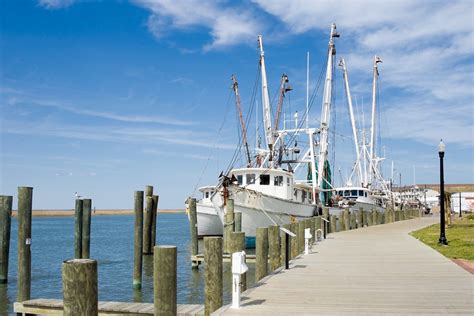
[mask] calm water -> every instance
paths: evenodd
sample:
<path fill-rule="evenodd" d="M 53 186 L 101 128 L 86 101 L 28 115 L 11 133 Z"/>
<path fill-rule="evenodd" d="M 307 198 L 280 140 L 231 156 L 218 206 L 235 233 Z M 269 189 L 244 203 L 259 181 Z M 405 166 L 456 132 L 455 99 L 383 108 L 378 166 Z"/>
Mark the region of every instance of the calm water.
<path fill-rule="evenodd" d="M 133 214 L 123 216 L 97 216 L 92 218 L 91 237 L 91 258 L 98 261 L 98 272 L 99 300 L 122 301 L 153 302 L 152 262 L 152 256 L 144 256 L 142 291 L 132 290 L 133 260 Z M 70 217 L 34 217 L 32 225 L 32 271 L 31 298 L 53 298 L 62 299 L 61 265 L 64 260 L 72 258 L 74 254 L 74 219 Z M 191 269 L 189 246 L 189 228 L 186 214 L 159 214 L 157 226 L 157 244 L 177 245 L 178 249 L 178 303 L 185 303 L 204 304 L 204 266 L 197 270 Z M 0 284 L 0 315 L 13 315 L 13 304 L 16 298 L 17 268 L 17 221 L 15 217 L 12 221 L 10 249 L 9 284 Z M 230 264 L 224 264 L 224 302 L 228 303 L 231 298 L 230 287 L 231 283 Z M 248 285 L 254 284 L 254 266 L 249 266 Z M 202 248 L 200 243 L 200 252 Z"/>

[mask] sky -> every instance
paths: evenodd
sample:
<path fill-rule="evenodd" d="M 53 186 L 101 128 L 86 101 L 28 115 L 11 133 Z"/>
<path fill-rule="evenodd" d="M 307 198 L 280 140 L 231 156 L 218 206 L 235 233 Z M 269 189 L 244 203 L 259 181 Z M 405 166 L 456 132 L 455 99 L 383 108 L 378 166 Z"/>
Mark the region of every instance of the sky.
<path fill-rule="evenodd" d="M 133 192 L 152 184 L 160 197 L 159 208 L 182 208 L 188 196 L 200 196 L 197 187 L 216 183 L 221 170 L 226 170 L 239 140 L 238 123 L 231 86 L 231 74 L 237 75 L 244 115 L 249 115 L 249 139 L 255 144 L 255 115 L 252 104 L 261 107 L 260 92 L 253 93 L 259 72 L 257 36 L 262 33 L 272 107 L 275 108 L 280 76 L 286 73 L 293 88 L 284 101 L 286 118 L 305 111 L 307 52 L 310 56 L 310 92 L 314 91 L 325 63 L 331 22 L 336 23 L 340 38 L 336 39 L 336 58 L 332 129 L 335 138 L 331 146 L 337 172 L 336 182 L 347 177 L 355 157 L 342 75 L 337 63 L 341 57 L 345 58 L 358 125 L 369 125 L 371 104 L 372 64 L 375 53 L 381 57 L 378 97 L 378 153 L 385 156 L 382 171 L 390 179 L 393 160 L 395 182 L 405 184 L 439 182 L 439 162 L 437 147 L 441 137 L 446 145 L 445 183 L 474 183 L 474 136 L 473 1 L 328 1 L 277 1 L 267 0 L 239 1 L 151 0 L 145 1 L 5 0 L 0 3 L 0 195 L 13 195 L 16 208 L 17 186 L 34 186 L 33 209 L 69 209 L 74 207 L 75 192 L 92 199 L 98 209 L 133 208 Z M 322 97 L 320 88 L 311 103 L 309 125 L 319 127 Z"/>

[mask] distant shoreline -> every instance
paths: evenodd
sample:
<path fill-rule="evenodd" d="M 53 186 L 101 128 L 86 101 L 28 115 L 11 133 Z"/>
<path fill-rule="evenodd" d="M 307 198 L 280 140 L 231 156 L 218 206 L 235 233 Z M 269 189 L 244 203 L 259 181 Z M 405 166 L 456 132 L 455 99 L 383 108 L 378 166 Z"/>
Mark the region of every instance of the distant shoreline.
<path fill-rule="evenodd" d="M 70 209 L 68 210 L 32 210 L 32 217 L 67 217 L 74 216 L 74 210 Z M 135 211 L 128 209 L 103 209 L 94 211 L 92 209 L 92 216 L 100 216 L 121 215 L 133 215 Z M 162 209 L 158 210 L 158 214 L 170 214 L 183 213 L 186 211 L 183 209 Z M 17 210 L 12 210 L 12 217 L 17 217 Z"/>

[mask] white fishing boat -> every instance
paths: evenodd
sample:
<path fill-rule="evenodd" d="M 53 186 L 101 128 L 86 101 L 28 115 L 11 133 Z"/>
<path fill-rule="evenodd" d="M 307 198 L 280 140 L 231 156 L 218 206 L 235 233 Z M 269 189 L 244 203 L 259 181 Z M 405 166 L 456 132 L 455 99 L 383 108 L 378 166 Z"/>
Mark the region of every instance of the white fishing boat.
<path fill-rule="evenodd" d="M 212 203 L 210 198 L 215 191 L 215 186 L 206 186 L 198 188 L 202 194 L 202 198 L 197 201 L 196 204 L 198 235 L 199 237 L 208 236 L 219 236 L 223 234 L 223 226 L 221 221 L 218 216 L 216 209 Z"/>
<path fill-rule="evenodd" d="M 344 209 L 370 211 L 374 209 L 381 213 L 383 213 L 387 204 L 395 198 L 387 185 L 387 181 L 383 179 L 380 169 L 380 164 L 384 158 L 377 157 L 375 148 L 376 122 L 376 99 L 377 83 L 379 75 L 378 64 L 383 61 L 376 55 L 373 62 L 372 108 L 371 116 L 370 143 L 367 143 L 366 135 L 364 129 L 360 138 L 357 131 L 352 102 L 346 65 L 344 59 L 341 59 L 339 65 L 342 68 L 349 115 L 352 129 L 356 159 L 351 174 L 346 182 L 346 186 L 334 188 L 335 195 L 333 199 L 333 205 L 330 209 L 330 213 L 338 214 Z"/>
<path fill-rule="evenodd" d="M 252 158 L 246 137 L 246 129 L 240 108 L 240 98 L 235 78 L 233 75 L 234 89 L 236 96 L 236 104 L 240 115 L 242 135 L 241 147 L 245 149 L 246 167 L 234 168 L 232 161 L 231 166 L 220 178 L 219 182 L 210 198 L 222 223 L 225 217 L 227 200 L 232 198 L 234 202 L 234 212 L 242 212 L 242 229 L 245 233 L 247 240 L 247 245 L 251 245 L 254 239 L 257 227 L 267 227 L 271 225 L 281 225 L 313 216 L 318 213 L 320 192 L 324 189 L 325 175 L 327 167 L 328 134 L 332 96 L 333 67 L 335 55 L 334 38 L 339 37 L 334 23 L 331 28 L 324 85 L 321 118 L 321 125 L 318 129 L 309 127 L 308 111 L 308 87 L 307 92 L 306 113 L 302 120 L 298 122 L 298 115 L 294 114 L 294 120 L 287 124 L 283 118 L 283 129 L 280 121 L 282 110 L 282 104 L 286 93 L 291 90 L 288 84 L 288 77 L 283 73 L 279 93 L 279 99 L 273 125 L 270 110 L 270 102 L 268 90 L 262 36 L 258 37 L 260 55 L 261 91 L 262 97 L 264 137 L 266 144 L 265 148 L 257 147 Z M 305 145 L 302 151 L 297 145 L 300 138 Z M 291 129 L 287 125 L 294 125 Z M 322 177 L 317 176 L 322 173 Z M 303 179 L 298 180 L 298 176 Z"/>

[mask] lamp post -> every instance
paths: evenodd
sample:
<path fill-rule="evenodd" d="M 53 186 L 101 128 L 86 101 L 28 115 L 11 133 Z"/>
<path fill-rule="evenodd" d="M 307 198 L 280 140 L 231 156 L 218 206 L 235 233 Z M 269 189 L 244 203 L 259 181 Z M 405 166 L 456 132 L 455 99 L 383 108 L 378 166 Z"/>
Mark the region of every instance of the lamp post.
<path fill-rule="evenodd" d="M 444 245 L 448 245 L 448 242 L 445 235 L 445 216 L 444 193 L 444 173 L 443 160 L 445 152 L 445 145 L 441 140 L 438 146 L 438 149 L 440 161 L 440 234 L 439 243 Z"/>

